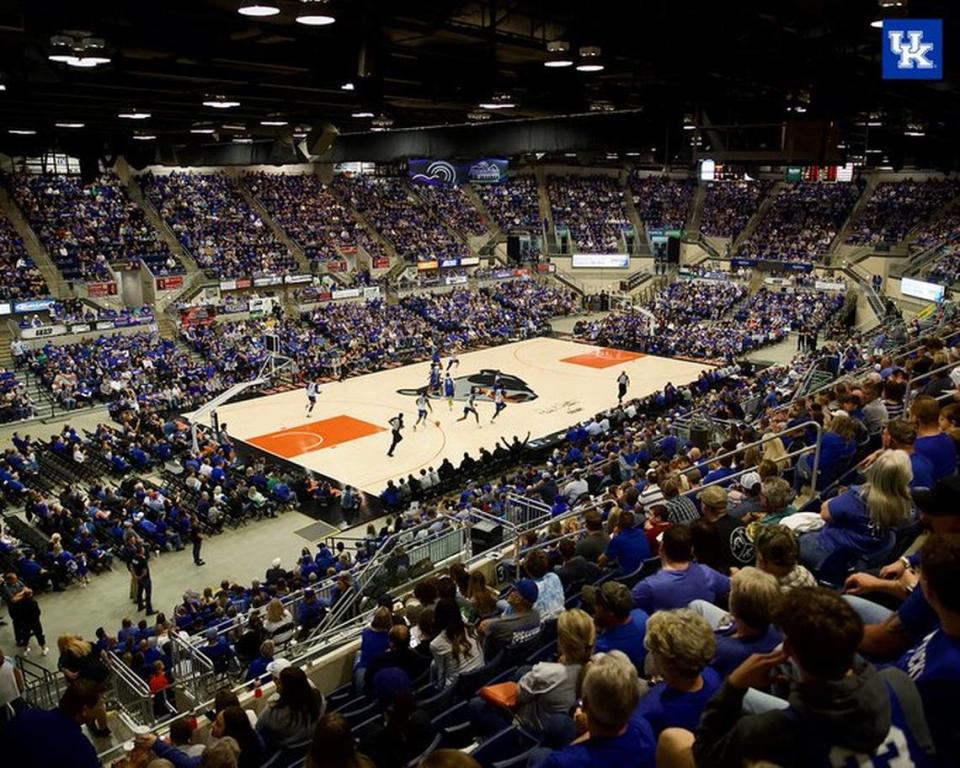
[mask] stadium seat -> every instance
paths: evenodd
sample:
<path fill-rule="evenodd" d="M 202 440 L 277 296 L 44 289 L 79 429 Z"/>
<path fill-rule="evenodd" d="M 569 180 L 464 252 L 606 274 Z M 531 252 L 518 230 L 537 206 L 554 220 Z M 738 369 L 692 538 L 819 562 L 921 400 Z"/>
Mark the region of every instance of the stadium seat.
<path fill-rule="evenodd" d="M 654 557 L 646 560 L 634 571 L 617 579 L 629 588 L 634 587 L 637 583 L 660 570 L 661 565 L 661 561 L 659 557 Z"/>
<path fill-rule="evenodd" d="M 442 738 L 441 734 L 437 734 L 433 740 L 421 754 L 410 760 L 407 764 L 407 768 L 415 768 L 419 765 L 421 761 L 439 747 Z"/>
<path fill-rule="evenodd" d="M 472 742 L 473 734 L 470 716 L 469 701 L 462 701 L 434 717 L 431 724 L 441 734 L 441 741 L 440 748 L 449 749 L 461 749 L 467 746 Z"/>
<path fill-rule="evenodd" d="M 500 651 L 480 669 L 460 675 L 455 685 L 457 695 L 461 698 L 469 698 L 480 688 L 496 675 L 503 665 L 505 657 L 505 651 Z"/>
<path fill-rule="evenodd" d="M 502 768 L 521 764 L 539 744 L 536 739 L 519 727 L 510 726 L 482 743 L 471 756 L 484 768 Z"/>

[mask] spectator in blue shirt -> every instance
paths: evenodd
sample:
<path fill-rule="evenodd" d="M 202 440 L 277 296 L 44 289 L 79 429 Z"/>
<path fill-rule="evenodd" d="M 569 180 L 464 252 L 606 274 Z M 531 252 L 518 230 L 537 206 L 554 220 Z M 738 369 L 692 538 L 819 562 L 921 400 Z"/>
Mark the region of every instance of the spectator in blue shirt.
<path fill-rule="evenodd" d="M 801 561 L 815 573 L 829 557 L 845 551 L 852 562 L 867 556 L 875 557 L 883 556 L 883 549 L 887 544 L 887 533 L 908 520 L 912 504 L 909 486 L 912 475 L 909 457 L 902 450 L 885 450 L 866 471 L 866 483 L 861 486 L 853 486 L 842 494 L 823 503 L 820 513 L 826 524 L 822 529 L 800 536 Z"/>
<path fill-rule="evenodd" d="M 249 682 L 254 681 L 259 682 L 268 675 L 267 668 L 270 663 L 274 660 L 274 644 L 272 640 L 265 640 L 260 647 L 259 656 L 253 660 L 247 670 L 245 680 Z"/>
<path fill-rule="evenodd" d="M 648 618 L 644 611 L 634 608 L 633 600 L 628 588 L 624 584 L 614 581 L 607 581 L 599 587 L 585 586 L 582 591 L 583 597 L 583 607 L 588 613 L 592 613 L 599 632 L 596 641 L 596 651 L 608 651 L 617 650 L 623 652 L 641 671 L 644 667 L 646 649 L 644 644 L 645 630 Z"/>
<path fill-rule="evenodd" d="M 541 768 L 595 768 L 599 766 L 629 766 L 633 768 L 651 768 L 655 765 L 656 739 L 646 721 L 633 716 L 641 696 L 641 686 L 636 669 L 624 655 L 614 651 L 607 653 L 598 653 L 589 664 L 582 684 L 581 711 L 586 721 L 588 736 L 552 753 L 540 764 Z"/>
<path fill-rule="evenodd" d="M 928 396 L 920 396 L 911 404 L 910 415 L 917 428 L 917 438 L 914 445 L 914 451 L 928 458 L 933 464 L 936 480 L 955 474 L 957 467 L 957 455 L 956 444 L 949 435 L 941 431 L 939 420 L 940 407 L 935 398 Z"/>
<path fill-rule="evenodd" d="M 660 611 L 649 618 L 645 642 L 655 673 L 663 680 L 650 688 L 639 704 L 636 714 L 645 718 L 650 724 L 656 737 L 666 728 L 681 728 L 695 732 L 707 703 L 720 687 L 722 680 L 718 674 L 707 666 L 716 653 L 716 641 L 712 628 L 703 617 L 688 608 L 672 611 Z"/>
<path fill-rule="evenodd" d="M 917 430 L 914 424 L 904 419 L 893 419 L 886 424 L 882 434 L 882 449 L 875 452 L 862 461 L 862 466 L 867 467 L 881 454 L 884 449 L 902 450 L 909 456 L 913 475 L 910 485 L 910 489 L 923 488 L 932 488 L 935 483 L 936 470 L 932 462 L 928 457 L 916 452 L 915 447 L 917 436 Z"/>
<path fill-rule="evenodd" d="M 693 562 L 692 537 L 690 528 L 684 524 L 668 528 L 663 535 L 660 550 L 661 570 L 636 584 L 632 593 L 635 605 L 650 614 L 656 611 L 687 607 L 693 600 L 702 600 L 712 603 L 720 603 L 730 590 L 730 578 L 705 565 Z"/>
<path fill-rule="evenodd" d="M 4 733 L 4 763 L 13 766 L 28 766 L 32 768 L 60 768 L 65 765 L 74 768 L 100 768 L 101 764 L 94 746 L 82 731 L 82 726 L 94 723 L 100 706 L 100 688 L 96 683 L 80 680 L 70 685 L 61 697 L 57 708 L 52 710 L 28 709 L 10 724 Z"/>
<path fill-rule="evenodd" d="M 644 530 L 640 527 L 634 527 L 634 516 L 632 512 L 625 510 L 620 512 L 617 524 L 617 532 L 611 539 L 604 554 L 600 556 L 598 563 L 602 568 L 615 562 L 622 573 L 628 574 L 638 569 L 643 562 L 651 556 L 649 545 Z"/>

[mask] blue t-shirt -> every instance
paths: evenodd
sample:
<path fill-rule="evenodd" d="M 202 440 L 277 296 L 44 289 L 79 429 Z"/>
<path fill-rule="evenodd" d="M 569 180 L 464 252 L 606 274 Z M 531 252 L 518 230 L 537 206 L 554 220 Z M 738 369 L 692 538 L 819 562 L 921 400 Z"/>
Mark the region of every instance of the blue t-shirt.
<path fill-rule="evenodd" d="M 362 632 L 360 655 L 357 666 L 361 668 L 366 668 L 374 658 L 385 652 L 389 646 L 389 637 L 388 632 L 382 631 L 377 631 L 367 626 Z"/>
<path fill-rule="evenodd" d="M 914 641 L 918 642 L 924 637 L 939 626 L 939 618 L 927 601 L 922 589 L 915 589 L 898 609 L 897 615 L 904 629 Z"/>
<path fill-rule="evenodd" d="M 592 768 L 612 766 L 630 766 L 630 768 L 655 768 L 656 739 L 649 724 L 641 718 L 633 717 L 629 723 L 626 731 L 619 736 L 610 739 L 592 738 L 582 743 L 565 747 L 561 750 L 555 751 L 541 764 L 541 768 Z"/>
<path fill-rule="evenodd" d="M 828 523 L 817 533 L 820 545 L 830 551 L 848 548 L 865 555 L 878 547 L 882 540 L 876 527 L 872 525 L 866 503 L 860 492 L 862 486 L 851 486 L 847 491 L 828 501 L 828 508 L 832 521 Z"/>
<path fill-rule="evenodd" d="M 931 436 L 918 437 L 914 444 L 914 451 L 930 459 L 934 466 L 936 480 L 951 475 L 956 471 L 957 461 L 956 445 L 950 436 L 942 432 Z"/>
<path fill-rule="evenodd" d="M 734 470 L 729 467 L 724 467 L 722 466 L 718 468 L 707 473 L 707 474 L 703 479 L 701 484 L 704 485 L 719 481 L 724 480 L 734 474 Z M 729 485 L 729 482 L 723 482 L 719 485 L 724 486 Z"/>
<path fill-rule="evenodd" d="M 905 654 L 896 665 L 908 674 L 917 686 L 938 755 L 942 757 L 942 764 L 947 765 L 949 759 L 955 759 L 960 752 L 960 730 L 957 726 L 955 711 L 957 687 L 960 683 L 960 638 L 947 635 L 940 628 L 925 637 L 923 641 Z"/>
<path fill-rule="evenodd" d="M 936 480 L 936 470 L 932 461 L 927 457 L 915 451 L 910 456 L 913 475 L 910 485 L 911 488 L 932 488 Z"/>
<path fill-rule="evenodd" d="M 716 654 L 710 665 L 722 678 L 726 677 L 753 653 L 767 653 L 773 651 L 783 640 L 781 632 L 772 626 L 768 626 L 767 630 L 757 637 L 745 639 L 734 636 L 735 627 L 731 625 L 726 627 L 721 627 L 715 631 L 716 643 Z"/>
<path fill-rule="evenodd" d="M 630 620 L 624 624 L 606 630 L 596 637 L 596 652 L 608 652 L 614 650 L 619 650 L 626 654 L 641 673 L 643 671 L 646 653 L 644 641 L 648 614 L 639 609 L 633 609 L 630 615 Z"/>
<path fill-rule="evenodd" d="M 619 567 L 623 573 L 628 574 L 639 568 L 643 561 L 651 557 L 649 545 L 643 528 L 634 527 L 620 531 L 611 539 L 605 552 L 609 558 L 617 561 Z"/>
<path fill-rule="evenodd" d="M 703 685 L 699 691 L 691 692 L 682 692 L 669 688 L 665 682 L 657 683 L 644 695 L 635 711 L 635 715 L 644 717 L 650 724 L 657 738 L 666 728 L 677 727 L 695 732 L 706 704 L 719 689 L 722 683 L 720 676 L 712 669 L 708 667 L 702 671 Z"/>
<path fill-rule="evenodd" d="M 691 563 L 686 570 L 661 570 L 637 583 L 632 592 L 636 606 L 650 613 L 660 610 L 668 610 L 685 607 L 693 600 L 702 599 L 715 604 L 720 597 L 729 593 L 730 578 L 705 565 L 698 563 Z"/>
<path fill-rule="evenodd" d="M 77 723 L 57 709 L 49 710 L 27 709 L 4 730 L 4 765 L 17 766 L 29 766 L 37 768 L 59 768 L 64 765 L 73 768 L 99 768 L 101 764 L 94 747 Z"/>

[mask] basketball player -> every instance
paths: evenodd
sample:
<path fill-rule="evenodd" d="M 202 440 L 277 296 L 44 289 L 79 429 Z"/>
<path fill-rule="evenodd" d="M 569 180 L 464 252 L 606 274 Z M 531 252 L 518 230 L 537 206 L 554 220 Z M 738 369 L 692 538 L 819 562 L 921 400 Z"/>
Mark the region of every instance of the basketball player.
<path fill-rule="evenodd" d="M 617 379 L 618 387 L 618 403 L 622 405 L 623 399 L 626 395 L 630 380 L 626 372 L 622 371 Z"/>
<path fill-rule="evenodd" d="M 386 456 L 392 457 L 395 448 L 403 439 L 401 432 L 404 427 L 403 418 L 403 414 L 399 413 L 396 417 L 391 418 L 388 422 L 392 431 L 392 441 Z"/>
<path fill-rule="evenodd" d="M 320 394 L 319 383 L 315 381 L 310 381 L 306 387 L 306 393 L 308 404 L 305 416 L 310 417 L 315 406 L 318 394 Z"/>
<path fill-rule="evenodd" d="M 454 365 L 458 371 L 459 367 L 459 359 L 456 353 L 452 353 L 449 359 L 446 367 L 446 371 L 449 372 Z"/>
<path fill-rule="evenodd" d="M 475 404 L 476 398 L 476 388 L 471 386 L 471 389 L 463 409 L 463 416 L 456 421 L 465 421 L 471 413 L 474 416 L 479 427 L 480 424 L 479 415 Z"/>
<path fill-rule="evenodd" d="M 455 384 L 448 371 L 444 379 L 443 386 L 444 394 L 447 400 L 449 410 L 452 411 L 455 391 Z"/>
<path fill-rule="evenodd" d="M 506 407 L 505 398 L 505 391 L 502 386 L 494 389 L 494 396 L 495 412 L 491 420 L 491 425 L 498 416 Z"/>
<path fill-rule="evenodd" d="M 418 415 L 417 420 L 413 426 L 413 430 L 415 431 L 421 422 L 427 423 L 427 417 L 428 409 L 432 414 L 432 406 L 425 392 L 421 391 L 416 400 Z"/>
<path fill-rule="evenodd" d="M 432 394 L 439 394 L 441 386 L 441 372 L 440 362 L 431 363 L 431 368 L 429 380 L 429 389 Z"/>

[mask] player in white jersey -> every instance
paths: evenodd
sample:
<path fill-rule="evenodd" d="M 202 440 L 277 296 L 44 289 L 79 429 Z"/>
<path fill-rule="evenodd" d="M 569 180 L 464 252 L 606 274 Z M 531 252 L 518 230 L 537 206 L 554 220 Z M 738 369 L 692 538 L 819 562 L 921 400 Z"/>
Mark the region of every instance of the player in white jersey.
<path fill-rule="evenodd" d="M 316 403 L 317 396 L 320 392 L 318 381 L 309 381 L 306 387 L 306 394 L 308 403 L 306 413 L 307 417 L 311 416 Z"/>
<path fill-rule="evenodd" d="M 505 391 L 502 386 L 494 389 L 494 396 L 495 412 L 491 420 L 491 425 L 499 414 L 506 408 L 505 395 Z"/>
<path fill-rule="evenodd" d="M 464 405 L 462 417 L 456 421 L 465 421 L 471 413 L 474 416 L 479 427 L 480 424 L 479 415 L 475 404 L 477 395 L 476 388 L 471 388 L 470 392 Z"/>
<path fill-rule="evenodd" d="M 445 370 L 449 373 L 450 370 L 455 366 L 458 371 L 459 367 L 459 358 L 455 353 L 450 356 Z"/>
<path fill-rule="evenodd" d="M 428 410 L 432 413 L 432 406 L 425 392 L 421 391 L 416 400 L 416 404 L 418 412 L 418 416 L 417 420 L 413 426 L 413 430 L 416 431 L 418 425 L 422 422 L 426 423 Z"/>
<path fill-rule="evenodd" d="M 623 398 L 625 397 L 630 381 L 629 377 L 625 371 L 622 371 L 618 377 L 617 381 L 618 385 L 618 403 L 622 404 Z"/>

